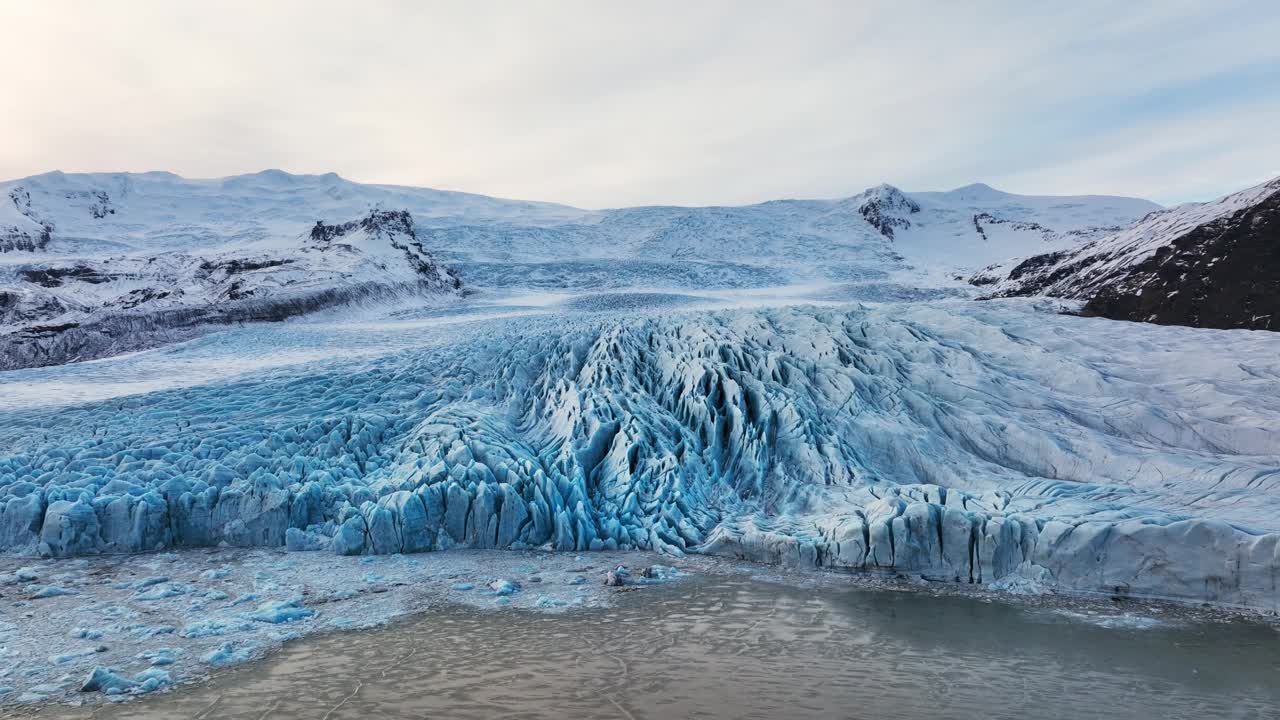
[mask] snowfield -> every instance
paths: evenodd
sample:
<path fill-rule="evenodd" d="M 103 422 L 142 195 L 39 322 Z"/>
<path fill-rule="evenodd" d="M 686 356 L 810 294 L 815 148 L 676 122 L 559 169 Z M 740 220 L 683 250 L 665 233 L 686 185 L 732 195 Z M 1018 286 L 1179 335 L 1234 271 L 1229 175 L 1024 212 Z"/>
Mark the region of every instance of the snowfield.
<path fill-rule="evenodd" d="M 308 177 L 268 171 L 214 180 L 192 180 L 165 173 L 72 175 L 55 172 L 0 184 L 0 370 L 83 361 L 184 341 L 235 323 L 281 319 L 339 308 L 450 303 L 461 287 L 563 288 L 567 287 L 762 288 L 801 282 L 858 282 L 906 275 L 909 286 L 932 285 L 1022 252 L 1059 249 L 1136 219 L 1157 206 L 1144 200 L 1106 197 L 1049 198 L 1011 195 L 978 185 L 947 193 L 907 194 L 886 184 L 841 200 L 784 200 L 743 207 L 644 207 L 594 211 L 425 189 L 356 184 L 332 174 Z"/>
<path fill-rule="evenodd" d="M 593 211 L 269 174 L 215 182 L 132 175 L 125 199 L 193 183 L 208 195 L 183 195 L 226 233 L 217 243 L 273 243 L 272 226 L 311 228 L 318 192 L 348 217 L 376 217 L 385 196 L 407 208 L 408 226 L 369 233 L 397 262 L 420 251 L 441 288 L 457 273 L 465 293 L 326 307 L 286 321 L 211 327 L 164 347 L 86 362 L 0 371 L 0 545 L 7 557 L 0 602 L 26 613 L 57 605 L 110 609 L 139 593 L 166 593 L 165 617 L 144 622 L 95 620 L 104 636 L 167 623 L 181 635 L 217 606 L 228 624 L 193 652 L 237 658 L 280 641 L 257 616 L 312 621 L 317 597 L 292 594 L 297 582 L 252 577 L 288 589 L 229 611 L 227 603 L 252 594 L 249 563 L 271 562 L 271 574 L 330 567 L 411 568 L 418 553 L 462 549 L 534 552 L 704 554 L 792 566 L 899 575 L 1020 593 L 1106 593 L 1280 611 L 1280 334 L 1151 326 L 1061 314 L 1062 301 L 1023 298 L 974 302 L 976 291 L 954 277 L 1011 254 L 1073 246 L 1147 214 L 1151 204 L 1126 198 L 1025 198 L 975 185 L 948 193 L 904 193 L 886 185 L 841 201 L 782 201 L 744 208 L 640 208 Z M 0 626 L 0 644 L 24 659 L 0 678 L 34 700 L 60 662 L 36 660 Z M 139 575 L 129 586 L 96 589 L 84 581 L 87 556 L 110 556 Z M 137 263 L 164 237 L 195 254 L 206 233 L 170 237 L 154 227 L 117 234 Z M 66 252 L 94 218 L 56 225 L 47 249 L 0 254 L 28 270 L 48 252 Z M 195 548 L 239 579 L 234 594 L 187 576 Z M 115 656 L 119 671 L 98 684 L 134 693 L 152 678 Z M 225 219 L 248 203 L 254 229 L 226 230 Z M 321 595 L 354 583 L 352 572 L 338 570 Z M 111 222 L 124 223 L 127 203 L 121 200 Z M 342 233 L 367 231 L 355 220 Z"/>

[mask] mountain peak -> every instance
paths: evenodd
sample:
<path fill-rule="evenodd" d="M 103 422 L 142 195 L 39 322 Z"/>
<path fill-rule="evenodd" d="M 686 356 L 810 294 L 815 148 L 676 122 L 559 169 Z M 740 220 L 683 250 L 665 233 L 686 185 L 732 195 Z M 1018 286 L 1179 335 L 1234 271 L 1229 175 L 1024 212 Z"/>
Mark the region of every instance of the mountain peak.
<path fill-rule="evenodd" d="M 911 223 L 905 216 L 920 212 L 921 206 L 897 188 L 884 182 L 864 191 L 852 199 L 856 202 L 858 212 L 878 231 L 887 238 L 894 239 L 895 228 L 904 229 L 911 227 Z"/>
<path fill-rule="evenodd" d="M 947 194 L 963 199 L 991 199 L 1008 197 L 1010 194 L 996 189 L 984 183 L 979 182 L 963 186 L 950 191 Z"/>

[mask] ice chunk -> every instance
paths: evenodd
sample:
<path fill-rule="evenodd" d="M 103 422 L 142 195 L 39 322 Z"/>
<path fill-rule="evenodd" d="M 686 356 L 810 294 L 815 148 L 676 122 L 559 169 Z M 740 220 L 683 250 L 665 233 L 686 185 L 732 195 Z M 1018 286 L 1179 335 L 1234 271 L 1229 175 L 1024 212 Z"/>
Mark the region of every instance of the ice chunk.
<path fill-rule="evenodd" d="M 165 666 L 170 665 L 176 662 L 178 656 L 182 653 L 181 649 L 175 648 L 156 648 L 158 649 L 143 652 L 138 655 L 139 659 L 146 660 L 151 666 Z"/>
<path fill-rule="evenodd" d="M 134 678 L 137 683 L 137 687 L 132 691 L 138 694 L 147 693 L 168 685 L 172 684 L 172 679 L 169 672 L 154 668 L 142 671 Z"/>
<path fill-rule="evenodd" d="M 252 658 L 255 646 L 250 643 L 225 642 L 216 649 L 204 655 L 202 659 L 205 663 L 216 666 L 224 666 L 243 662 Z"/>
<path fill-rule="evenodd" d="M 185 594 L 191 590 L 190 586 L 174 583 L 159 585 L 152 586 L 146 590 L 133 595 L 133 600 L 146 601 L 154 601 L 161 600 Z"/>
<path fill-rule="evenodd" d="M 34 599 L 42 599 L 55 597 L 75 594 L 74 592 L 60 586 L 54 585 L 48 585 L 37 589 L 29 596 Z"/>
<path fill-rule="evenodd" d="M 309 618 L 315 615 L 315 611 L 302 605 L 301 600 L 293 599 L 294 600 L 272 601 L 261 604 L 255 611 L 245 614 L 245 618 L 259 622 L 275 624 L 287 623 Z"/>
<path fill-rule="evenodd" d="M 116 694 L 133 689 L 138 686 L 137 682 L 117 674 L 108 668 L 101 666 L 96 666 L 79 688 L 81 692 L 89 692 L 98 691 L 110 694 Z"/>
<path fill-rule="evenodd" d="M 494 595 L 503 596 L 510 595 L 518 591 L 520 587 L 518 583 L 504 579 L 499 579 L 489 583 L 488 587 L 490 588 Z"/>

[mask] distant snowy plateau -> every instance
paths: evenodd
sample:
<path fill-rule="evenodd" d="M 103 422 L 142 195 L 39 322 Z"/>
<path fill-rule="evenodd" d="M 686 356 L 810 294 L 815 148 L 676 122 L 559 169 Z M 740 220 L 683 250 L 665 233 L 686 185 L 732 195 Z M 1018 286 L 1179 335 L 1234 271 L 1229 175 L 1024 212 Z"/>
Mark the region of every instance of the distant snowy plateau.
<path fill-rule="evenodd" d="M 231 545 L 371 556 L 460 548 L 693 552 L 788 565 L 877 572 L 1024 592 L 1101 592 L 1280 610 L 1280 332 L 1280 180 L 1209 203 L 1166 209 L 1131 197 L 1020 197 L 977 184 L 949 192 L 906 193 L 886 184 L 842 200 L 783 200 L 742 207 L 642 207 L 599 211 L 271 171 L 217 180 L 188 180 L 169 174 L 40 175 L 0 185 L 0 550 L 57 558 Z M 46 586 L 17 574 L 0 578 L 0 592 L 38 595 Z"/>

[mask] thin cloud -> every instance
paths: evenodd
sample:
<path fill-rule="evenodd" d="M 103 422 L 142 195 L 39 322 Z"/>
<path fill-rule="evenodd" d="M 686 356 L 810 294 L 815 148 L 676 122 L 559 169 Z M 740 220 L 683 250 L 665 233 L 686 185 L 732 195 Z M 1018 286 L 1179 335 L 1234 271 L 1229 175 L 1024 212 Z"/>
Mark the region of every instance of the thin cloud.
<path fill-rule="evenodd" d="M 0 178 L 41 172 L 168 169 L 189 176 L 216 176 L 280 167 L 297 172 L 336 172 L 356 180 L 433 186 L 596 207 L 651 203 L 744 203 L 779 197 L 836 197 L 885 180 L 910 189 L 942 189 L 982 180 L 1016 192 L 1118 192 L 1172 202 L 1221 194 L 1269 173 L 1278 152 L 1272 128 L 1280 124 L 1280 6 L 1270 2 L 1166 2 L 1155 6 L 901 3 L 611 3 L 227 2 L 195 4 L 125 0 L 111 4 L 11 3 L 0 9 L 0 58 L 7 69 L 9 108 L 0 115 Z"/>

